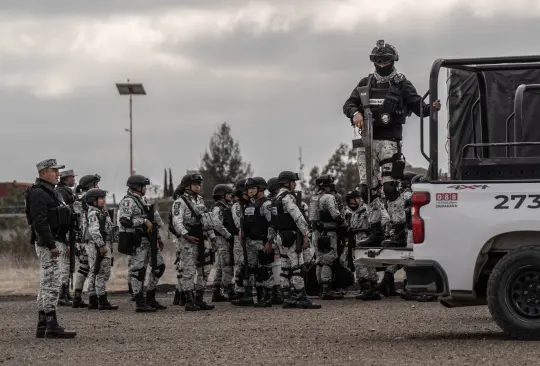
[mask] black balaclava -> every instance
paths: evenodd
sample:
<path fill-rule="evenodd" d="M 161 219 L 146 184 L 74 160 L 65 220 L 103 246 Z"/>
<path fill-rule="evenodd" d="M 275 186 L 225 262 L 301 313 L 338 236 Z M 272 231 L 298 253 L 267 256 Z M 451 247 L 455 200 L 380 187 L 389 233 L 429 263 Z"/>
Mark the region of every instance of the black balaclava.
<path fill-rule="evenodd" d="M 377 73 L 381 76 L 387 76 L 391 74 L 393 72 L 394 68 L 394 62 L 391 62 L 391 63 L 383 67 L 381 67 L 375 64 L 375 68 Z"/>

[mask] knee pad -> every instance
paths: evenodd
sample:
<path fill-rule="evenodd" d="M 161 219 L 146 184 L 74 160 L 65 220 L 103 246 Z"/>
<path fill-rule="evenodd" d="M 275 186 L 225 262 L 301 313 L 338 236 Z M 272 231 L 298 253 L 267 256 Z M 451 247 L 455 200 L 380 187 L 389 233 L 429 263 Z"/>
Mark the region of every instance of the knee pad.
<path fill-rule="evenodd" d="M 393 181 L 389 182 L 387 182 L 383 183 L 383 191 L 387 200 L 390 201 L 394 201 L 399 197 L 399 193 L 397 187 L 397 182 Z"/>
<path fill-rule="evenodd" d="M 156 270 L 155 273 L 155 277 L 157 278 L 161 278 L 161 277 L 164 273 L 166 266 L 165 268 L 165 264 L 162 264 L 158 265 Z"/>
<path fill-rule="evenodd" d="M 144 282 L 145 277 L 146 273 L 146 268 L 142 268 L 133 272 L 132 273 L 133 277 L 137 279 L 138 281 L 143 282 Z"/>
<path fill-rule="evenodd" d="M 266 267 L 259 267 L 257 268 L 256 277 L 257 281 L 260 282 L 267 281 L 271 276 L 271 271 Z"/>

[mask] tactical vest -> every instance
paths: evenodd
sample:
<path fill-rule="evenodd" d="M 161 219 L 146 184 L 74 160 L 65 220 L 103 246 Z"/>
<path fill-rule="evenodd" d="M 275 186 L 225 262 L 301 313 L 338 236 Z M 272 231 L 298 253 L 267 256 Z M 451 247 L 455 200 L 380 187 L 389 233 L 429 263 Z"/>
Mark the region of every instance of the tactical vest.
<path fill-rule="evenodd" d="M 54 191 L 51 191 L 37 184 L 34 184 L 25 191 L 24 197 L 26 212 L 25 210 L 28 225 L 32 226 L 33 224 L 31 218 L 29 199 L 30 192 L 35 189 L 41 189 L 53 199 L 57 206 L 53 208 L 48 208 L 48 212 L 47 221 L 53 235 L 57 236 L 61 232 L 67 232 L 71 227 L 73 223 L 73 215 L 71 209 L 60 200 L 57 195 L 60 195 Z"/>
<path fill-rule="evenodd" d="M 405 123 L 406 113 L 405 115 L 403 99 L 395 112 L 391 113 L 384 113 L 382 106 L 390 87 L 390 83 L 385 83 L 377 84 L 375 79 L 373 78 L 370 89 L 370 105 L 373 117 L 374 128 L 391 128 Z"/>
<path fill-rule="evenodd" d="M 244 212 L 244 225 L 246 233 L 250 239 L 255 240 L 266 240 L 269 226 L 269 223 L 265 216 L 261 214 L 261 207 L 268 199 L 264 197 L 260 200 L 255 200 L 255 202 L 251 202 L 245 207 Z"/>
<path fill-rule="evenodd" d="M 271 222 L 273 227 L 278 231 L 285 231 L 289 230 L 294 231 L 298 229 L 295 222 L 291 215 L 284 210 L 282 199 L 287 195 L 292 194 L 292 193 L 287 191 L 277 195 L 272 201 L 272 218 Z"/>
<path fill-rule="evenodd" d="M 239 231 L 234 222 L 231 207 L 230 207 L 222 202 L 217 202 L 215 206 L 219 207 L 223 215 L 223 225 L 228 232 L 232 235 L 236 235 L 240 232 Z M 223 236 L 216 229 L 214 232 L 216 236 Z"/>
<path fill-rule="evenodd" d="M 108 241 L 107 240 L 106 220 L 108 216 L 108 213 L 101 210 L 97 210 L 97 215 L 99 226 L 99 230 L 104 242 Z"/>

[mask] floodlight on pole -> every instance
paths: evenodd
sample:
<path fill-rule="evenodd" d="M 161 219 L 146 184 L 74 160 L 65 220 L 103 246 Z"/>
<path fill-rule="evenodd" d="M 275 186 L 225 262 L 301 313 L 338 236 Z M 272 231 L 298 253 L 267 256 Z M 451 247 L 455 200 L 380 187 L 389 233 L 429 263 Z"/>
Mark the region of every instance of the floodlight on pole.
<path fill-rule="evenodd" d="M 128 78 L 126 83 L 116 83 L 116 86 L 120 95 L 129 95 L 129 116 L 130 124 L 129 129 L 125 129 L 126 132 L 129 132 L 130 136 L 130 176 L 134 174 L 133 165 L 133 136 L 132 109 L 132 95 L 146 95 L 146 92 L 144 88 L 142 83 L 131 83 Z"/>

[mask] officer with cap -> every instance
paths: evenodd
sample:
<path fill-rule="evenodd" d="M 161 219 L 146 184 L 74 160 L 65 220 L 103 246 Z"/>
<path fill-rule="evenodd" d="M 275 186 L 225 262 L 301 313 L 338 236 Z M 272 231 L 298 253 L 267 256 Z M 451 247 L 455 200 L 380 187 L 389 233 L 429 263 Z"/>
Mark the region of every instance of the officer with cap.
<path fill-rule="evenodd" d="M 399 193 L 398 188 L 399 181 L 402 177 L 405 164 L 401 153 L 402 145 L 402 129 L 407 117 L 413 112 L 417 115 L 428 115 L 430 111 L 430 106 L 424 103 L 411 82 L 402 74 L 397 72 L 395 64 L 399 59 L 398 51 L 394 47 L 383 40 L 379 40 L 369 56 L 375 67 L 375 71 L 368 76 L 361 79 L 343 106 L 343 113 L 350 119 L 352 124 L 360 129 L 364 127 L 363 108 L 357 87 L 370 86 L 370 105 L 373 116 L 373 143 L 372 147 L 373 167 L 372 182 L 366 182 L 366 161 L 365 148 L 359 148 L 357 157 L 360 177 L 362 199 L 367 202 L 368 194 L 370 188 L 372 200 L 368 208 L 370 212 L 379 210 L 380 201 L 377 189 L 377 177 L 379 169 L 382 169 L 382 181 L 384 194 L 388 202 L 388 210 L 394 226 L 394 233 L 390 239 L 384 241 L 383 246 L 394 247 L 406 246 L 406 237 L 404 200 Z M 382 240 L 382 231 L 379 214 L 370 215 L 370 237 L 361 244 L 368 247 L 381 245 Z M 436 100 L 431 107 L 438 111 L 441 106 L 440 101 Z"/>
<path fill-rule="evenodd" d="M 38 257 L 40 261 L 40 285 L 37 296 L 38 320 L 36 338 L 72 338 L 76 336 L 75 332 L 67 331 L 58 324 L 56 309 L 61 285 L 60 278 L 63 262 L 61 258 L 66 254 L 69 258 L 67 234 L 72 224 L 72 218 L 71 209 L 65 205 L 62 198 L 54 189 L 59 177 L 59 169 L 63 169 L 64 165 L 59 165 L 55 159 L 48 159 L 36 164 L 39 175 L 36 181 L 25 193 L 26 216 L 32 232 L 32 239 Z"/>
<path fill-rule="evenodd" d="M 334 178 L 327 173 L 318 177 L 315 182 L 318 192 L 311 197 L 309 208 L 309 219 L 311 223 L 313 231 L 312 239 L 315 246 L 317 261 L 316 273 L 318 282 L 321 287 L 320 296 L 322 300 L 334 300 L 336 297 L 331 286 L 333 275 L 332 266 L 338 258 L 338 230 L 345 225 L 345 221 L 339 209 L 337 200 L 335 196 L 332 192 L 332 186 L 334 182 Z"/>
<path fill-rule="evenodd" d="M 231 208 L 234 223 L 238 231 L 238 234 L 234 236 L 234 245 L 233 249 L 234 261 L 234 278 L 236 295 L 233 300 L 239 299 L 244 297 L 245 290 L 244 287 L 244 275 L 244 256 L 240 238 L 241 222 L 242 215 L 244 208 L 249 202 L 249 198 L 247 194 L 247 188 L 245 184 L 247 180 L 245 177 L 235 182 L 233 202 L 232 210 Z"/>
<path fill-rule="evenodd" d="M 153 312 L 157 310 L 163 310 L 167 308 L 159 303 L 155 298 L 157 285 L 165 270 L 165 264 L 161 252 L 163 249 L 163 244 L 159 232 L 159 228 L 162 224 L 157 211 L 149 212 L 154 208 L 147 200 L 145 196 L 146 192 L 146 186 L 150 184 L 149 179 L 141 175 L 136 174 L 129 177 L 126 184 L 129 189 L 126 195 L 119 203 L 118 219 L 118 224 L 120 233 L 134 233 L 134 235 L 124 234 L 133 238 L 133 251 L 131 258 L 129 270 L 136 312 Z M 152 230 L 156 230 L 157 234 L 159 250 L 157 252 L 156 268 L 152 268 L 149 277 L 146 295 L 146 302 L 143 292 L 144 285 L 148 263 L 151 261 L 151 245 L 148 233 Z M 154 227 L 153 223 L 147 217 L 151 215 L 155 216 L 158 227 Z"/>
<path fill-rule="evenodd" d="M 86 304 L 82 298 L 82 294 L 84 283 L 88 276 L 90 271 L 88 257 L 86 250 L 86 241 L 89 239 L 86 237 L 86 217 L 88 206 L 84 198 L 87 192 L 93 188 L 97 188 L 101 178 L 99 174 L 85 175 L 80 178 L 78 186 L 76 188 L 76 199 L 73 205 L 73 210 L 75 215 L 77 240 L 76 241 L 76 251 L 75 255 L 77 266 L 77 272 L 75 275 L 74 284 L 75 294 L 72 305 L 73 308 L 85 308 L 89 306 L 92 308 L 98 308 L 97 300 L 91 304 Z"/>
<path fill-rule="evenodd" d="M 73 191 L 73 187 L 75 186 L 75 175 L 73 170 L 63 170 L 60 174 L 60 181 L 54 190 L 62 196 L 65 204 L 73 208 L 73 204 L 77 198 L 77 197 Z M 63 257 L 63 271 L 61 277 L 61 288 L 58 306 L 72 306 L 72 299 L 69 292 L 70 273 L 72 269 L 70 267 L 70 257 Z M 75 243 L 75 237 L 70 236 L 76 236 L 76 230 L 71 230 L 68 235 L 69 235 L 69 243 Z"/>
<path fill-rule="evenodd" d="M 295 308 L 316 309 L 321 308 L 321 305 L 312 303 L 307 297 L 302 274 L 302 267 L 304 263 L 302 252 L 297 252 L 296 244 L 298 233 L 302 238 L 302 243 L 301 248 L 304 250 L 309 248 L 309 232 L 307 223 L 304 216 L 296 203 L 296 197 L 294 193 L 296 186 L 296 182 L 299 178 L 298 174 L 290 171 L 283 171 L 278 176 L 278 181 L 281 187 L 277 195 L 272 202 L 272 225 L 277 234 L 280 238 L 279 249 L 282 261 L 281 272 L 281 287 L 283 299 L 283 308 Z"/>

